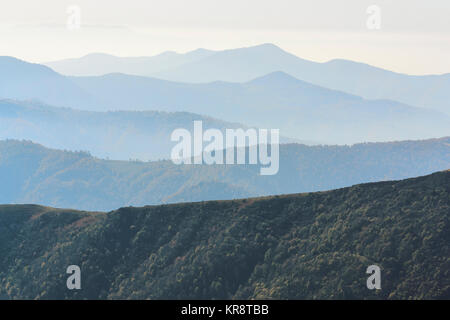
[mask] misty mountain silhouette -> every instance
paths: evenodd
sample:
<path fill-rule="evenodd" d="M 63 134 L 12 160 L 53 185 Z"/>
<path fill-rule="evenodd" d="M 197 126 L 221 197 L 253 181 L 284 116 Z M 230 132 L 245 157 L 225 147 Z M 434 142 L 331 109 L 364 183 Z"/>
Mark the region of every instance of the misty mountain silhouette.
<path fill-rule="evenodd" d="M 235 83 L 219 81 L 201 84 L 183 83 L 118 73 L 88 77 L 65 77 L 45 67 L 8 58 L 0 58 L 2 65 L 8 65 L 8 73 L 2 73 L 0 83 L 6 83 L 0 96 L 15 99 L 35 99 L 58 106 L 65 106 L 78 109 L 102 111 L 113 110 L 139 110 L 184 111 L 263 128 L 279 128 L 282 135 L 302 140 L 323 142 L 336 144 L 370 141 L 382 141 L 429 138 L 448 135 L 450 126 L 449 117 L 434 111 L 416 108 L 389 100 L 366 100 L 357 96 L 315 85 L 295 78 L 283 72 L 277 71 L 244 83 Z M 9 73 L 14 73 L 16 68 L 20 71 L 15 76 L 9 77 Z M 263 50 L 264 46 L 252 50 Z M 273 51 L 277 47 L 270 46 Z"/>
<path fill-rule="evenodd" d="M 198 49 L 182 55 L 172 51 L 167 51 L 152 57 L 118 57 L 113 55 L 102 53 L 91 53 L 80 58 L 68 59 L 53 62 L 43 63 L 58 72 L 66 75 L 81 76 L 90 76 L 101 75 L 111 73 L 121 73 L 137 75 L 150 75 L 168 69 L 177 67 L 187 63 L 191 63 L 214 53 L 214 51 L 203 49 Z"/>
<path fill-rule="evenodd" d="M 402 74 L 371 66 L 367 64 L 341 59 L 336 59 L 323 63 L 319 63 L 302 59 L 272 44 L 264 44 L 257 46 L 219 51 L 206 51 L 201 55 L 195 55 L 195 59 L 186 58 L 186 62 L 182 61 L 179 54 L 167 60 L 158 71 L 144 63 L 140 63 L 140 68 L 126 68 L 121 64 L 103 69 L 94 75 L 117 72 L 147 76 L 176 81 L 202 83 L 216 81 L 245 82 L 275 71 L 284 71 L 299 79 L 321 86 L 350 93 L 369 99 L 389 99 L 420 107 L 431 108 L 450 114 L 450 74 L 417 76 Z M 84 58 L 47 63 L 47 65 L 64 74 L 73 75 L 92 75 L 92 72 L 83 72 L 79 70 L 95 70 L 96 61 Z M 161 56 L 147 57 L 148 61 L 159 61 Z M 192 51 L 185 56 L 194 55 Z"/>
<path fill-rule="evenodd" d="M 112 74 L 96 77 L 70 77 L 76 85 L 103 102 L 109 109 L 183 111 L 206 115 L 225 120 L 263 128 L 279 128 L 282 135 L 303 140 L 321 141 L 329 143 L 353 143 L 367 141 L 381 141 L 428 138 L 449 135 L 450 117 L 431 110 L 422 109 L 387 100 L 366 100 L 356 96 L 314 85 L 294 78 L 282 72 L 276 72 L 245 83 L 234 83 L 218 81 L 204 84 L 191 84 L 174 82 L 152 78 L 119 74 Z"/>
<path fill-rule="evenodd" d="M 12 57 L 0 56 L 0 98 L 21 99 L 21 100 L 34 99 L 42 101 L 50 104 L 66 106 L 65 101 L 69 102 L 69 105 L 95 105 L 97 100 L 81 89 L 68 78 L 57 73 L 48 67 L 38 64 L 29 63 Z"/>
<path fill-rule="evenodd" d="M 225 133 L 225 129 L 246 128 L 243 124 L 225 122 L 213 118 L 185 112 L 177 112 L 171 113 L 155 111 L 131 111 L 99 112 L 83 111 L 66 108 L 58 108 L 37 103 L 13 101 L 9 100 L 0 100 L 0 139 L 10 139 L 29 140 L 43 144 L 49 147 L 70 150 L 85 150 L 97 157 L 119 160 L 137 159 L 142 160 L 151 160 L 170 159 L 171 148 L 177 143 L 170 140 L 172 132 L 179 127 L 193 131 L 193 121 L 201 120 L 204 130 L 211 128 L 218 129 Z M 280 143 L 294 142 L 294 140 L 281 137 Z"/>

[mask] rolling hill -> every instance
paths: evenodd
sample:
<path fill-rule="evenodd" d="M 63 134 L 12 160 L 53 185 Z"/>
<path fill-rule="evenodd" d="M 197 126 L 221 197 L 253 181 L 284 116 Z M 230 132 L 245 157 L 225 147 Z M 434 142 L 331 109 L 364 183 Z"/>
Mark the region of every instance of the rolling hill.
<path fill-rule="evenodd" d="M 269 195 L 327 190 L 354 185 L 359 183 L 415 177 L 450 168 L 450 138 L 415 141 L 358 144 L 351 146 L 308 146 L 297 144 L 280 145 L 279 173 L 272 176 L 260 176 L 260 165 L 176 165 L 169 161 L 148 162 L 101 160 L 83 152 L 71 152 L 48 149 L 34 143 L 14 140 L 0 141 L 0 176 L 2 180 L 0 187 L 0 203 L 32 203 L 50 206 L 90 210 L 111 210 L 117 207 L 180 202 L 233 199 Z"/>
<path fill-rule="evenodd" d="M 200 120 L 203 124 L 204 130 L 215 128 L 225 133 L 225 129 L 246 128 L 244 125 L 226 122 L 200 115 L 185 112 L 131 111 L 101 112 L 82 111 L 66 108 L 58 108 L 38 103 L 4 100 L 0 100 L 0 139 L 32 140 L 52 148 L 70 150 L 84 150 L 97 157 L 118 160 L 138 159 L 143 161 L 152 160 L 170 159 L 171 148 L 177 143 L 170 141 L 171 133 L 178 128 L 193 130 L 193 121 Z M 279 139 L 282 143 L 295 141 L 284 137 Z"/>
<path fill-rule="evenodd" d="M 0 205 L 0 299 L 450 299 L 450 220 L 450 171 L 413 179 L 366 184 L 325 192 L 229 201 L 216 201 L 121 209 L 107 213 L 82 212 L 29 205 Z M 66 267 L 76 264 L 81 268 L 81 290 L 66 290 Z M 366 268 L 374 264 L 381 268 L 381 290 L 368 290 Z"/>

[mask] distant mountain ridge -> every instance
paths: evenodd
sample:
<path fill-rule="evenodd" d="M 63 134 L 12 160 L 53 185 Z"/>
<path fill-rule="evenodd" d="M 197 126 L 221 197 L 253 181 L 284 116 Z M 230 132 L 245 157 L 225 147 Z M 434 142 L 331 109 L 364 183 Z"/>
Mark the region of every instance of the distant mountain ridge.
<path fill-rule="evenodd" d="M 128 111 L 102 112 L 83 111 L 66 108 L 59 108 L 37 103 L 0 99 L 0 139 L 7 139 L 30 140 L 57 149 L 88 151 L 96 157 L 118 160 L 138 159 L 143 161 L 154 160 L 170 159 L 171 149 L 177 143 L 171 141 L 171 134 L 175 129 L 182 128 L 193 131 L 193 121 L 201 121 L 204 130 L 212 128 L 220 130 L 224 134 L 226 129 L 248 128 L 241 124 L 222 121 L 209 117 L 186 112 Z M 280 143 L 297 142 L 293 139 L 280 137 Z"/>
<path fill-rule="evenodd" d="M 429 138 L 450 135 L 450 117 L 431 110 L 416 108 L 392 101 L 384 100 L 366 100 L 356 96 L 314 85 L 294 78 L 283 72 L 275 72 L 245 83 L 214 82 L 205 84 L 194 84 L 180 83 L 144 77 L 119 74 L 111 74 L 98 77 L 70 77 L 77 86 L 104 101 L 109 108 L 121 109 L 134 108 L 143 109 L 148 108 L 166 111 L 186 111 L 210 116 L 233 122 L 242 122 L 247 125 L 263 128 L 279 128 L 283 135 L 302 140 L 319 141 L 335 144 Z"/>
<path fill-rule="evenodd" d="M 129 205 L 138 206 L 153 204 L 210 200 L 219 200 L 302 192 L 321 191 L 344 187 L 364 182 L 409 178 L 450 168 L 450 137 L 430 140 L 359 144 L 352 146 L 308 146 L 296 144 L 281 145 L 279 172 L 273 176 L 260 176 L 259 165 L 176 165 L 169 161 L 146 162 L 101 160 L 82 152 L 67 152 L 49 149 L 37 144 L 12 140 L 0 141 L 0 175 L 2 179 L 0 186 L 0 203 L 33 203 L 57 207 L 74 208 L 86 210 L 108 210 Z"/>
<path fill-rule="evenodd" d="M 70 80 L 70 79 L 55 72 L 51 69 L 43 65 L 30 63 L 11 57 L 0 56 L 0 98 L 16 99 L 21 100 L 35 99 L 50 104 L 60 106 L 83 105 L 96 105 L 98 102 L 94 97 L 85 92 Z M 70 104 L 64 104 L 65 100 Z"/>
<path fill-rule="evenodd" d="M 91 76 L 102 75 L 110 73 L 121 73 L 138 75 L 142 75 L 143 70 L 147 74 L 160 72 L 168 68 L 173 68 L 202 59 L 214 53 L 214 51 L 203 49 L 198 49 L 182 55 L 172 51 L 167 51 L 152 57 L 119 57 L 102 53 L 94 53 L 86 55 L 80 58 L 70 59 L 46 63 L 42 63 L 62 74 L 76 76 Z"/>
<path fill-rule="evenodd" d="M 114 67 L 95 73 L 95 75 L 117 72 L 154 77 L 181 82 L 205 83 L 214 81 L 245 82 L 272 72 L 283 71 L 299 79 L 328 88 L 342 91 L 369 99 L 388 99 L 419 107 L 432 108 L 450 114 L 450 74 L 417 76 L 398 73 L 371 66 L 367 64 L 341 59 L 336 59 L 323 63 L 305 60 L 287 52 L 272 44 L 264 44 L 256 46 L 213 52 L 209 51 L 203 56 L 188 62 L 180 64 L 180 55 L 176 55 L 176 60 L 165 65 L 165 70 L 156 71 L 152 68 L 147 68 L 142 64 L 139 70 L 126 69 L 119 63 Z M 91 73 L 71 72 L 77 70 L 83 70 L 83 64 L 91 65 L 95 69 L 95 61 L 90 62 L 85 58 L 60 61 L 46 64 L 61 73 L 71 75 L 92 75 Z M 146 58 L 157 61 L 160 56 Z M 190 51 L 186 56 L 193 55 Z"/>
<path fill-rule="evenodd" d="M 154 110 L 170 112 L 183 111 L 217 118 L 229 122 L 241 123 L 252 127 L 281 129 L 281 135 L 305 141 L 318 141 L 331 144 L 351 144 L 360 142 L 423 139 L 450 135 L 450 116 L 431 110 L 417 108 L 387 100 L 366 100 L 357 96 L 315 85 L 295 78 L 283 72 L 277 71 L 245 83 L 215 82 L 204 84 L 190 84 L 116 73 L 97 77 L 64 77 L 47 68 L 14 60 L 12 71 L 16 68 L 27 70 L 33 75 L 28 83 L 20 78 L 29 79 L 22 71 L 22 76 L 10 78 L 7 73 L 0 73 L 0 83 L 6 83 L 9 89 L 0 93 L 0 97 L 12 99 L 36 99 L 55 106 L 65 106 L 78 109 L 102 111 L 111 110 Z M 64 90 L 56 90 L 58 83 L 64 84 Z M 12 59 L 3 59 L 7 65 Z"/>

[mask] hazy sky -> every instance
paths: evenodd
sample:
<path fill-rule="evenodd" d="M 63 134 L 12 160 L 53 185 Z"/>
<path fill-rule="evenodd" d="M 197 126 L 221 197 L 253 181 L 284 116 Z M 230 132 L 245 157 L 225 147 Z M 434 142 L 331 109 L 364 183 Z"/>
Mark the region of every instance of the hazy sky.
<path fill-rule="evenodd" d="M 135 56 L 152 55 L 168 50 L 184 52 L 201 47 L 209 49 L 223 49 L 247 46 L 270 42 L 303 58 L 319 61 L 342 58 L 364 62 L 396 71 L 412 74 L 450 73 L 450 0 L 340 0 L 311 0 L 307 1 L 293 0 L 166 0 L 162 1 L 148 0 L 50 0 L 28 1 L 20 0 L 9 1 L 1 0 L 0 5 L 0 55 L 9 55 L 34 62 L 41 62 L 84 55 L 93 52 L 103 52 L 123 56 Z M 79 29 L 72 30 L 66 25 L 70 15 L 66 10 L 73 4 L 81 9 L 81 24 Z M 369 17 L 367 10 L 370 5 L 376 5 L 381 11 L 379 29 L 369 29 L 366 24 Z"/>

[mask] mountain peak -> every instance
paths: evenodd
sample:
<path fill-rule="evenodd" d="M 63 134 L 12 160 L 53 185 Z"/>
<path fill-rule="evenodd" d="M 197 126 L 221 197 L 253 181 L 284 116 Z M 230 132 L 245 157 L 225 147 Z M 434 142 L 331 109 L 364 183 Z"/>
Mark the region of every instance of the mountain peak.
<path fill-rule="evenodd" d="M 9 74 L 9 75 L 26 74 L 30 74 L 34 73 L 39 74 L 39 73 L 44 74 L 58 74 L 48 67 L 40 64 L 32 63 L 14 57 L 8 56 L 0 56 L 0 67 L 4 75 Z"/>
<path fill-rule="evenodd" d="M 197 48 L 197 49 L 187 52 L 187 54 L 194 54 L 207 53 L 211 53 L 215 51 L 213 50 L 211 50 L 203 48 Z"/>
<path fill-rule="evenodd" d="M 115 55 L 99 52 L 91 52 L 93 53 L 89 53 L 83 56 L 82 58 L 95 57 L 116 57 L 118 56 L 113 56 Z"/>
<path fill-rule="evenodd" d="M 282 50 L 281 48 L 272 43 L 262 43 L 264 44 L 260 44 L 253 47 L 256 48 L 260 48 L 275 49 Z"/>
<path fill-rule="evenodd" d="M 254 79 L 248 82 L 248 83 L 259 84 L 257 83 L 263 84 L 261 83 L 268 84 L 275 84 L 280 83 L 284 84 L 289 83 L 297 83 L 304 82 L 283 71 L 275 71 Z"/>
<path fill-rule="evenodd" d="M 277 46 L 271 43 L 265 43 L 261 44 L 247 47 L 233 49 L 227 50 L 230 51 L 239 51 L 241 50 L 261 52 L 285 52 L 284 50 Z"/>

